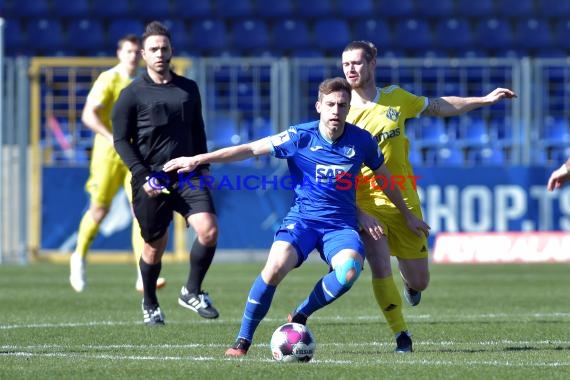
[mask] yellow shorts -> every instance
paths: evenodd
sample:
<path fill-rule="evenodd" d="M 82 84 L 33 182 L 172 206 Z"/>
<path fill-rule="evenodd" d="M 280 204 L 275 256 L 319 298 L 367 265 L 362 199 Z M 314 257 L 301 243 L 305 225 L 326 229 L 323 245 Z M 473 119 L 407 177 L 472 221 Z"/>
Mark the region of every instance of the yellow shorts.
<path fill-rule="evenodd" d="M 132 195 L 130 180 L 131 176 L 130 172 L 111 144 L 99 136 L 96 136 L 93 147 L 90 168 L 90 175 L 86 183 L 85 188 L 91 199 L 91 202 L 97 205 L 108 208 L 111 204 L 113 199 L 119 190 L 123 185 L 130 202 Z"/>
<path fill-rule="evenodd" d="M 427 239 L 423 234 L 421 237 L 417 235 L 407 227 L 405 220 L 397 208 L 380 207 L 373 205 L 367 205 L 359 204 L 359 207 L 365 212 L 375 217 L 383 228 L 388 240 L 390 255 L 404 259 L 419 259 L 428 257 L 428 244 Z M 420 206 L 415 206 L 411 210 L 418 218 L 423 218 Z"/>

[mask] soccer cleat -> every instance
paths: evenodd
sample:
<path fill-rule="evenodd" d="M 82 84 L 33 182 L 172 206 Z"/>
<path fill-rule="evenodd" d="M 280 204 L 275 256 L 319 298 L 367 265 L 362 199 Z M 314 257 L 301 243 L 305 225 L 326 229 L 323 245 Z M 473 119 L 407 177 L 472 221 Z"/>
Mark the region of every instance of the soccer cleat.
<path fill-rule="evenodd" d="M 84 257 L 81 257 L 79 253 L 75 252 L 70 256 L 70 275 L 69 280 L 72 287 L 76 292 L 81 292 L 85 289 L 86 283 L 86 273 L 85 269 L 86 265 L 86 261 Z"/>
<path fill-rule="evenodd" d="M 216 319 L 219 315 L 218 311 L 212 306 L 212 302 L 207 293 L 203 291 L 197 294 L 189 293 L 185 286 L 183 286 L 178 300 L 179 305 L 186 308 L 198 313 L 201 317 L 209 319 Z"/>
<path fill-rule="evenodd" d="M 410 288 L 406 283 L 404 283 L 404 287 L 405 287 L 403 294 L 406 301 L 412 306 L 416 306 L 420 303 L 421 299 L 421 292 Z"/>
<path fill-rule="evenodd" d="M 396 343 L 397 345 L 395 351 L 397 353 L 409 353 L 413 352 L 413 346 L 412 342 L 411 335 L 408 331 L 401 331 L 400 333 L 396 334 Z"/>
<path fill-rule="evenodd" d="M 159 277 L 156 282 L 156 288 L 157 290 L 162 288 L 165 287 L 166 283 L 166 279 L 162 277 Z M 144 288 L 143 283 L 141 278 L 138 278 L 135 285 L 136 289 L 139 293 L 143 293 L 144 292 Z"/>
<path fill-rule="evenodd" d="M 251 344 L 252 343 L 243 338 L 238 338 L 234 344 L 230 348 L 226 350 L 225 355 L 225 356 L 236 357 L 242 357 L 246 355 L 249 348 Z"/>
<path fill-rule="evenodd" d="M 304 325 L 306 325 L 308 317 L 303 314 L 298 312 L 294 312 L 293 314 L 288 314 L 288 316 L 287 321 L 290 323 L 298 323 Z"/>
<path fill-rule="evenodd" d="M 143 301 L 142 307 L 143 315 L 143 321 L 146 325 L 151 326 L 159 326 L 165 324 L 165 318 L 159 306 L 153 307 L 149 307 L 145 306 Z"/>

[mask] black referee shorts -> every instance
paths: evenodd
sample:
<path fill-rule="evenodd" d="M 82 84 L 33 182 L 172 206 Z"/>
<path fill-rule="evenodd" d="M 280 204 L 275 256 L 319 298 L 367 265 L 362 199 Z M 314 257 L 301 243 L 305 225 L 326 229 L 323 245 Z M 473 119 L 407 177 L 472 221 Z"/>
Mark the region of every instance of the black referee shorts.
<path fill-rule="evenodd" d="M 173 182 L 168 188 L 171 194 L 161 194 L 153 198 L 149 197 L 143 188 L 144 182 L 140 183 L 133 177 L 131 181 L 133 196 L 133 210 L 141 229 L 141 233 L 145 242 L 152 242 L 162 237 L 166 232 L 173 218 L 173 212 L 177 212 L 183 216 L 186 220 L 189 215 L 204 212 L 215 214 L 215 209 L 209 187 L 200 188 L 199 179 L 192 181 L 195 185 L 194 187 L 187 185 L 179 186 L 178 182 Z"/>

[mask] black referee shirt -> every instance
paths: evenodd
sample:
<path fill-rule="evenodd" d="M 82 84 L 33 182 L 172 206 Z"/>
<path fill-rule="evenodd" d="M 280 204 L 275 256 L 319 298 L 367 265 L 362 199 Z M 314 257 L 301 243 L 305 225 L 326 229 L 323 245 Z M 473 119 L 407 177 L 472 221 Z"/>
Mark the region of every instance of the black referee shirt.
<path fill-rule="evenodd" d="M 161 171 L 164 164 L 171 159 L 182 156 L 191 156 L 207 152 L 205 129 L 202 115 L 200 94 L 196 82 L 172 72 L 172 80 L 165 84 L 155 84 L 146 71 L 143 75 L 137 78 L 121 92 L 119 97 L 113 108 L 112 119 L 114 142 L 115 149 L 133 174 L 141 182 L 153 172 Z"/>

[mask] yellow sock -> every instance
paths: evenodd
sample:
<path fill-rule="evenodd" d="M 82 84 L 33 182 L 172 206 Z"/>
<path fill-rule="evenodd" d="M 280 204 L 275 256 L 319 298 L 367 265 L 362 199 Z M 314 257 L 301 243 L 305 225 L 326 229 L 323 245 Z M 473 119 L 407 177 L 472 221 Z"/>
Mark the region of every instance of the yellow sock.
<path fill-rule="evenodd" d="M 139 261 L 142 255 L 142 250 L 143 252 L 145 242 L 141 235 L 141 230 L 137 220 L 133 218 L 132 229 L 132 244 L 133 252 L 135 256 L 135 264 L 140 277 Z"/>
<path fill-rule="evenodd" d="M 372 286 L 376 300 L 386 319 L 392 331 L 397 333 L 408 329 L 402 313 L 402 300 L 392 276 L 389 276 L 384 278 L 372 278 Z"/>
<path fill-rule="evenodd" d="M 86 257 L 88 251 L 92 243 L 98 232 L 100 224 L 95 221 L 92 216 L 91 212 L 87 211 L 82 218 L 79 227 L 77 242 L 75 252 L 79 253 L 81 257 Z"/>

